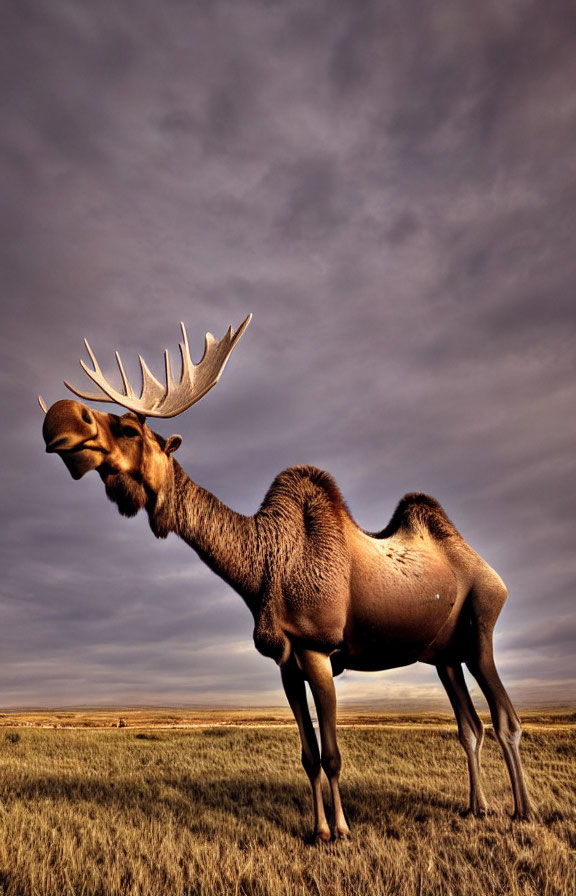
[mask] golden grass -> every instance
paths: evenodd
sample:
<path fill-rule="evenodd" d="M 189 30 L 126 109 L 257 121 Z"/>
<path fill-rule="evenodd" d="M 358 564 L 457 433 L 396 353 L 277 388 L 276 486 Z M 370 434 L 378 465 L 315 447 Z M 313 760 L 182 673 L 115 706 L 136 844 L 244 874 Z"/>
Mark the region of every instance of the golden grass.
<path fill-rule="evenodd" d="M 484 764 L 486 791 L 496 813 L 484 820 L 459 817 L 467 799 L 466 762 L 453 730 L 436 724 L 408 729 L 396 727 L 344 728 L 339 735 L 344 760 L 343 795 L 354 834 L 350 842 L 311 846 L 305 841 L 312 825 L 308 785 L 300 765 L 296 729 L 225 726 L 203 729 L 143 729 L 74 730 L 9 726 L 0 731 L 0 895 L 5 896 L 197 896 L 282 896 L 370 894 L 376 896 L 571 896 L 576 892 L 575 731 L 554 726 L 526 731 L 522 752 L 538 816 L 536 823 L 514 823 L 507 817 L 512 802 L 500 752 L 491 734 L 487 739 Z M 107 722 L 112 725 L 120 714 L 116 711 Z"/>

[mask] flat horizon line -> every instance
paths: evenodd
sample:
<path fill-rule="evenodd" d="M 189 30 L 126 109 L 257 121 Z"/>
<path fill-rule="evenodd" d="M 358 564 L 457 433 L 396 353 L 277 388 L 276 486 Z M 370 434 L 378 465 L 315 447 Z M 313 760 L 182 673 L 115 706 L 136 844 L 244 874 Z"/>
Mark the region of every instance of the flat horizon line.
<path fill-rule="evenodd" d="M 24 704 L 5 707 L 0 706 L 0 716 L 18 713 L 107 712 L 195 712 L 246 713 L 257 714 L 274 712 L 278 714 L 292 716 L 290 707 L 280 704 L 265 704 L 261 705 L 241 704 L 213 704 L 199 703 L 105 703 L 43 704 Z M 376 701 L 372 702 L 351 701 L 339 703 L 339 714 L 355 712 L 367 712 L 387 714 L 420 715 L 424 716 L 429 714 L 452 716 L 451 708 L 437 702 L 418 708 L 410 705 Z M 576 701 L 520 701 L 516 700 L 516 707 L 529 712 L 557 711 L 567 712 L 576 711 Z"/>

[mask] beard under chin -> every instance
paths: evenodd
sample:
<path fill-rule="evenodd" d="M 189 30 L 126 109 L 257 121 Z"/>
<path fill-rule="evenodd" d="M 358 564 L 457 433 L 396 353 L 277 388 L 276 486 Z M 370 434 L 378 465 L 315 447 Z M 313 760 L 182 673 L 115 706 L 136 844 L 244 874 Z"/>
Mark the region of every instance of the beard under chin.
<path fill-rule="evenodd" d="M 146 492 L 143 485 L 132 478 L 129 474 L 120 472 L 106 477 L 105 482 L 105 488 L 107 496 L 110 500 L 117 504 L 120 513 L 125 516 L 130 517 L 135 516 L 141 509 L 145 507 L 147 500 Z"/>

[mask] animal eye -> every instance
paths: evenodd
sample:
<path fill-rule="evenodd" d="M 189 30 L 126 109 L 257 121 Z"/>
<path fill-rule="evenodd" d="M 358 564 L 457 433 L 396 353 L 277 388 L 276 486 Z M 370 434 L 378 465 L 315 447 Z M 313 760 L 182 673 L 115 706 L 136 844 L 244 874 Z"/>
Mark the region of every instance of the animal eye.
<path fill-rule="evenodd" d="M 140 431 L 135 427 L 128 425 L 124 424 L 122 427 L 122 434 L 128 438 L 132 438 L 136 437 L 140 435 Z"/>

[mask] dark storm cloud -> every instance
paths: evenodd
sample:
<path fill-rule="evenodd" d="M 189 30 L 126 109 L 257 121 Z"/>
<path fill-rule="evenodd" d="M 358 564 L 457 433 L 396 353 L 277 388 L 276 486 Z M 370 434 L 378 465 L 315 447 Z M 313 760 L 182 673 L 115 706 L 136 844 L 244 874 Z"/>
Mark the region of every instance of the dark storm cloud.
<path fill-rule="evenodd" d="M 112 354 L 117 348 L 136 383 L 138 351 L 160 376 L 164 346 L 177 358 L 178 320 L 188 324 L 192 356 L 199 359 L 205 329 L 219 335 L 253 311 L 255 316 L 216 390 L 180 420 L 157 422 L 160 433 L 181 432 L 186 437 L 178 457 L 188 472 L 237 510 L 254 513 L 275 473 L 289 464 L 312 462 L 334 473 L 357 521 L 370 530 L 383 528 L 402 492 L 421 489 L 437 496 L 462 532 L 505 578 L 511 594 L 498 629 L 497 655 L 517 698 L 549 699 L 576 693 L 569 652 L 574 586 L 574 372 L 575 198 L 574 10 L 568 2 L 464 5 L 448 0 L 427 6 L 405 3 L 83 3 L 9 4 L 2 29 L 3 142 L 1 148 L 4 282 L 1 391 L 4 529 L 1 550 L 0 608 L 6 633 L 2 653 L 6 703 L 159 700 L 278 700 L 277 671 L 250 648 L 251 617 L 236 596 L 175 538 L 155 543 L 145 519 L 123 520 L 106 500 L 95 473 L 74 484 L 58 458 L 42 454 L 37 391 L 50 403 L 64 396 L 63 378 L 82 386 L 82 337 L 87 336 L 107 375 L 117 378 Z M 422 670 L 381 676 L 347 676 L 338 685 L 347 699 L 375 698 L 383 689 L 426 701 L 438 693 L 433 671 Z"/>

